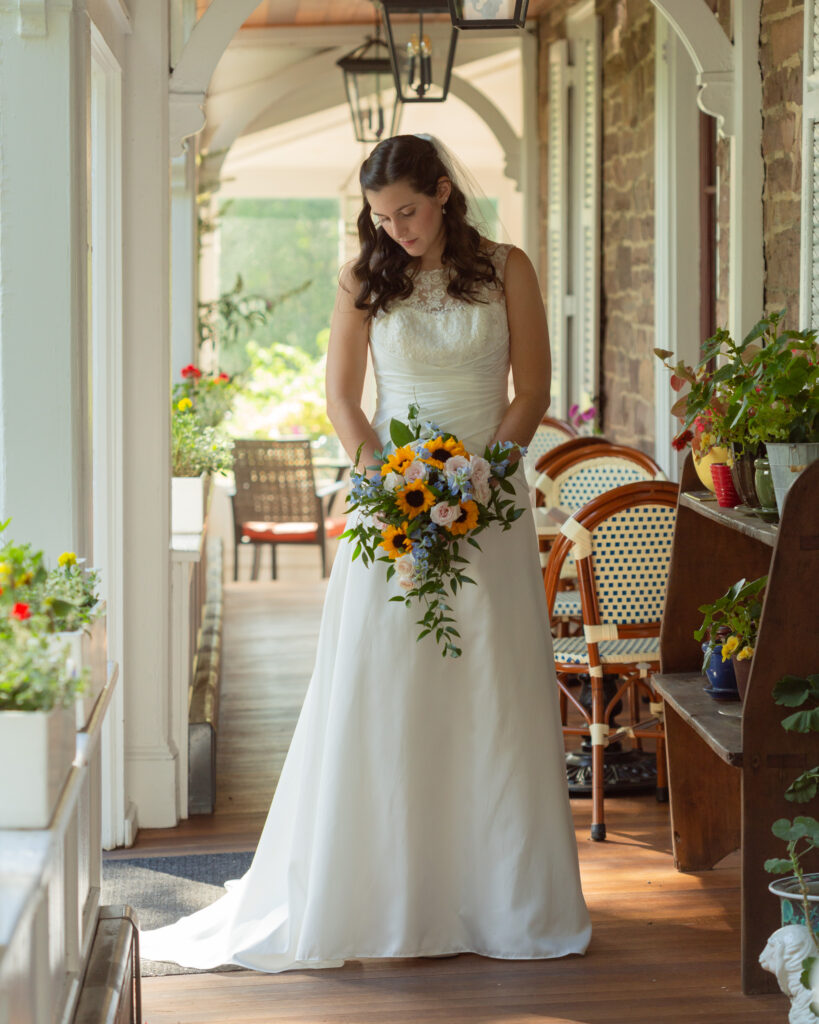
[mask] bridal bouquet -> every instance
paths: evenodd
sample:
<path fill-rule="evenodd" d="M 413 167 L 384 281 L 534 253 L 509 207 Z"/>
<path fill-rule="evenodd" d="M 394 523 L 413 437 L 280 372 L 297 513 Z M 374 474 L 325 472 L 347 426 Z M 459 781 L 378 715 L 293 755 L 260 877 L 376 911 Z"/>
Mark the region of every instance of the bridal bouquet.
<path fill-rule="evenodd" d="M 461 553 L 461 541 L 481 549 L 474 536 L 496 522 L 506 531 L 524 511 L 502 495 L 515 493 L 508 479 L 516 470 L 519 462 L 508 459 L 509 451 L 520 447 L 511 442 L 501 442 L 486 448 L 483 456 L 469 453 L 459 439 L 428 422 L 419 422 L 417 405 L 410 405 L 407 424 L 394 418 L 390 427 L 391 444 L 375 454 L 381 464 L 359 472 L 360 447 L 352 474 L 348 511 L 360 509 L 364 517 L 341 536 L 357 541 L 352 560 L 360 556 L 366 565 L 378 560 L 388 563 L 387 579 L 395 578 L 402 592 L 389 599 L 411 605 L 412 598 L 424 602 L 427 611 L 416 623 L 421 627 L 418 640 L 433 632 L 444 656 L 458 657 L 462 653 L 455 640 L 459 637 L 448 602 L 447 584 L 454 595 L 466 583 L 476 583 L 463 571 L 469 560 Z"/>

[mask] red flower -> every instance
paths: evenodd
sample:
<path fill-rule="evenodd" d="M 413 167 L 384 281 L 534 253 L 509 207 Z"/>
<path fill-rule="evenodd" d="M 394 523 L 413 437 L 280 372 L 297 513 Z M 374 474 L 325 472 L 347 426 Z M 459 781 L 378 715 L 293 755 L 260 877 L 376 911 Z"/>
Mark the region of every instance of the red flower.
<path fill-rule="evenodd" d="M 182 368 L 181 375 L 184 378 L 192 377 L 199 379 L 202 375 L 202 371 L 192 364 L 190 364 Z"/>
<path fill-rule="evenodd" d="M 222 372 L 215 378 L 217 382 L 230 382 L 230 376 L 226 373 Z"/>
<path fill-rule="evenodd" d="M 12 615 L 19 620 L 22 621 L 29 619 L 31 617 L 30 606 L 26 603 L 16 602 L 12 610 Z"/>
<path fill-rule="evenodd" d="M 693 434 L 690 430 L 686 430 L 675 438 L 671 442 L 673 448 L 678 451 L 682 450 L 693 440 Z"/>

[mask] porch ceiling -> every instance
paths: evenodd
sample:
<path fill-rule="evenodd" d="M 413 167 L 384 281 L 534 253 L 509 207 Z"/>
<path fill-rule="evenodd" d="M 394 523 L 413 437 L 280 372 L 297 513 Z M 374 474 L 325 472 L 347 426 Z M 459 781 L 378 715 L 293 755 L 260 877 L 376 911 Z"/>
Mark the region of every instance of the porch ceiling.
<path fill-rule="evenodd" d="M 291 25 L 369 25 L 373 23 L 373 3 L 369 0 L 264 0 L 242 26 L 247 29 Z M 549 0 L 529 0 L 528 19 L 535 19 Z M 214 0 L 197 0 L 197 19 L 201 16 Z"/>

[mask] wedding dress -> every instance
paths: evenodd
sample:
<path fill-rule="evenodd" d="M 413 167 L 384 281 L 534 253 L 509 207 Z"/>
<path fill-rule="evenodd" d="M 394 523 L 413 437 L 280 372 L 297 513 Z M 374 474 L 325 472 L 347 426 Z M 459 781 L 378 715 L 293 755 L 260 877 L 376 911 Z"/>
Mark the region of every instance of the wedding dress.
<path fill-rule="evenodd" d="M 348 958 L 407 957 L 468 951 L 494 958 L 548 958 L 584 952 L 590 938 L 567 790 L 551 643 L 534 526 L 523 474 L 515 473 L 516 504 L 527 510 L 508 532 L 491 526 L 479 536 L 481 552 L 469 547 L 469 574 L 478 585 L 466 585 L 452 600 L 463 656 L 444 659 L 432 636 L 416 642 L 420 612 L 388 599 L 399 591 L 380 561 L 367 568 L 341 541 L 328 584 L 312 678 L 251 868 L 216 903 L 174 924 L 142 935 L 142 956 L 202 968 L 231 963 L 266 972 L 339 966 Z M 377 409 L 372 423 L 382 442 L 388 440 L 390 417 L 405 419 L 410 402 L 420 405 L 420 416 L 459 436 L 469 450 L 482 453 L 508 406 L 509 335 L 503 291 L 486 288 L 487 303 L 465 303 L 446 294 L 446 270 L 419 272 L 412 295 L 379 314 L 371 326 L 371 349 L 377 385 Z M 501 274 L 510 246 L 497 246 L 493 258 Z"/>

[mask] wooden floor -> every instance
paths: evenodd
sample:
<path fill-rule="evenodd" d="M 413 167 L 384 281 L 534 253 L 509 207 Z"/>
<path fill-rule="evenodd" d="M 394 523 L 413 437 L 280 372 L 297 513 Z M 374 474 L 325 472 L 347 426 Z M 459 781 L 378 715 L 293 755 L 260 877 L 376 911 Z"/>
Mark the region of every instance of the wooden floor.
<path fill-rule="evenodd" d="M 360 960 L 337 969 L 265 975 L 245 972 L 148 978 L 143 981 L 143 1020 L 149 1024 L 241 1024 L 248 1022 L 292 1024 L 473 1024 L 477 1022 L 504 1024 L 645 1024 L 667 1021 L 717 1024 L 786 1021 L 788 1004 L 782 995 L 747 998 L 740 993 L 738 952 L 739 866 L 735 855 L 712 872 L 682 875 L 674 870 L 670 852 L 667 808 L 649 796 L 607 801 L 608 841 L 600 844 L 589 841 L 590 803 L 573 801 L 584 888 L 595 930 L 587 956 L 548 961 L 497 961 L 470 955 L 441 960 Z M 134 849 L 108 855 L 121 856 L 251 849 L 260 833 L 309 676 L 325 584 L 318 579 L 317 551 L 284 556 L 280 582 L 226 584 L 223 699 L 221 704 L 217 812 L 211 817 L 195 817 L 172 830 L 142 830 Z"/>

